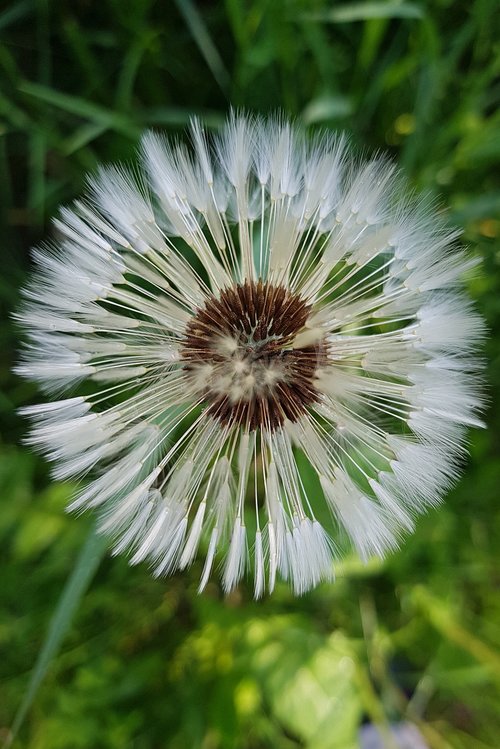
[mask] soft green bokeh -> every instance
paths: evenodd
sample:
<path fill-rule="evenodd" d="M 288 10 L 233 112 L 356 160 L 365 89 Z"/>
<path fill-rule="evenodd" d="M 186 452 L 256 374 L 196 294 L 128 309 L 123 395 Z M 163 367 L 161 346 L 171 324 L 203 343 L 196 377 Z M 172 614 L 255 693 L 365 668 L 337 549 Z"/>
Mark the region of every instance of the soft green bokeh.
<path fill-rule="evenodd" d="M 500 113 L 500 16 L 496 0 L 404 2 L 383 0 L 342 4 L 320 0 L 228 0 L 224 2 L 124 0 L 18 0 L 0 9 L 0 206 L 2 226 L 0 411 L 3 419 L 0 452 L 0 530 L 2 566 L 0 589 L 0 740 L 8 741 L 13 720 L 28 692 L 37 655 L 46 648 L 39 675 L 46 675 L 12 746 L 33 749 L 294 749 L 356 749 L 361 722 L 377 723 L 390 748 L 389 722 L 414 721 L 432 749 L 497 749 L 500 743 L 500 486 L 498 386 L 500 382 Z M 338 580 L 296 600 L 280 585 L 273 598 L 254 603 L 250 583 L 225 600 L 214 583 L 202 597 L 195 594 L 202 563 L 169 580 L 153 580 L 145 566 L 129 568 L 125 559 L 105 556 L 54 658 L 65 617 L 55 617 L 48 642 L 45 637 L 66 581 L 86 548 L 62 609 L 77 603 L 92 554 L 91 519 L 70 517 L 63 512 L 72 486 L 50 483 L 46 465 L 18 444 L 25 428 L 14 408 L 37 397 L 34 388 L 9 374 L 18 338 L 7 317 L 29 268 L 28 248 L 49 234 L 48 218 L 83 189 L 85 174 L 101 161 L 131 158 L 142 129 L 152 126 L 180 132 L 193 112 L 214 128 L 222 121 L 230 104 L 261 112 L 281 108 L 311 126 L 347 130 L 357 147 L 390 151 L 415 186 L 438 197 L 483 265 L 469 287 L 492 332 L 485 354 L 489 362 L 491 406 L 487 415 L 490 430 L 471 433 L 471 456 L 464 478 L 443 506 L 419 521 L 415 535 L 389 560 L 364 566 L 351 557 L 338 568 Z"/>

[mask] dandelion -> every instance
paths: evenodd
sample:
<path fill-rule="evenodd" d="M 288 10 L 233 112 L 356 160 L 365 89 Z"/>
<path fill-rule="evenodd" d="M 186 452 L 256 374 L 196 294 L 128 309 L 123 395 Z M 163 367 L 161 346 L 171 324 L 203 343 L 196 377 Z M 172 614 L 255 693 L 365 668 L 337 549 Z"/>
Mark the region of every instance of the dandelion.
<path fill-rule="evenodd" d="M 231 591 L 245 574 L 253 573 L 255 597 L 273 590 L 277 576 L 289 581 L 298 595 L 332 576 L 334 561 L 349 540 L 363 559 L 397 548 L 402 534 L 412 530 L 416 516 L 437 503 L 460 471 L 466 426 L 479 424 L 478 364 L 473 352 L 484 326 L 460 288 L 460 276 L 472 265 L 432 207 L 408 195 L 404 183 L 384 159 L 354 160 L 343 138 L 322 134 L 309 139 L 283 118 L 260 119 L 232 113 L 222 131 L 212 138 L 193 120 L 189 145 L 149 133 L 142 139 L 141 168 L 106 167 L 90 180 L 88 195 L 56 219 L 57 244 L 35 250 L 37 273 L 25 291 L 24 307 L 18 316 L 30 335 L 17 371 L 63 399 L 23 409 L 34 421 L 28 442 L 56 463 L 55 478 L 85 478 L 69 509 L 98 511 L 100 531 L 113 537 L 115 553 L 128 551 L 134 564 L 147 559 L 158 576 L 188 567 L 204 549 L 200 591 L 219 565 L 224 591 Z"/>

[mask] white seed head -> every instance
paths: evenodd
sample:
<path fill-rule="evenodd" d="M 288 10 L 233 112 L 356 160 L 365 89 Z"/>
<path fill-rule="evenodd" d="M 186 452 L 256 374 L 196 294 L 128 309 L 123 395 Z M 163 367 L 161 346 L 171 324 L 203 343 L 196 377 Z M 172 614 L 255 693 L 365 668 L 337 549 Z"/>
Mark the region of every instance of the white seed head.
<path fill-rule="evenodd" d="M 408 199 L 404 182 L 387 161 L 354 159 L 343 139 L 324 134 L 309 140 L 281 116 L 265 120 L 232 113 L 220 134 L 212 138 L 197 119 L 191 125 L 191 147 L 172 143 L 152 132 L 143 137 L 141 168 L 106 167 L 89 181 L 89 195 L 56 218 L 57 244 L 35 250 L 36 275 L 24 292 L 24 304 L 17 317 L 28 334 L 17 371 L 51 393 L 71 392 L 73 396 L 23 409 L 34 425 L 27 441 L 54 462 L 56 478 L 85 477 L 86 482 L 69 507 L 77 511 L 96 508 L 102 532 L 114 537 L 114 553 L 130 552 L 132 564 L 147 560 L 159 576 L 192 565 L 201 549 L 205 554 L 199 586 L 203 591 L 222 556 L 222 588 L 229 593 L 252 568 L 255 598 L 273 590 L 279 576 L 299 595 L 331 576 L 342 537 L 347 537 L 362 558 L 389 553 L 414 526 L 416 516 L 437 503 L 457 476 L 468 426 L 481 426 L 481 367 L 474 353 L 484 332 L 483 323 L 460 288 L 462 274 L 474 264 L 457 245 L 457 236 L 421 201 Z M 298 455 L 316 471 L 324 496 L 308 496 L 298 468 Z M 329 528 L 319 525 L 322 504 L 330 510 Z"/>

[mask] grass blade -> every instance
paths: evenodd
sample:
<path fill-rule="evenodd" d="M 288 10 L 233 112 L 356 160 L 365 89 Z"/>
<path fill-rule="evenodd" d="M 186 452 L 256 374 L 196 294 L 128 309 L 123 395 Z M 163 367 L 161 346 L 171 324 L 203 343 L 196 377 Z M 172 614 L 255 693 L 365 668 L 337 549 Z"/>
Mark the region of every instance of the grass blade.
<path fill-rule="evenodd" d="M 314 13 L 308 13 L 304 18 L 308 20 L 322 21 L 334 23 L 346 23 L 371 19 L 403 18 L 410 19 L 421 19 L 424 15 L 423 9 L 419 5 L 409 2 L 405 3 L 396 1 L 392 2 L 379 2 L 355 3 L 347 5 L 341 5 L 326 11 Z"/>
<path fill-rule="evenodd" d="M 34 0 L 26 0 L 14 3 L 0 14 L 0 32 L 12 24 L 14 24 L 25 16 L 32 12 L 34 4 Z"/>
<path fill-rule="evenodd" d="M 69 628 L 76 610 L 94 575 L 105 552 L 107 545 L 106 539 L 98 535 L 93 528 L 82 549 L 74 567 L 64 587 L 49 625 L 48 631 L 31 675 L 29 683 L 22 702 L 15 717 L 10 734 L 4 746 L 9 748 L 18 732 L 45 676 L 52 660 L 58 651 Z"/>
<path fill-rule="evenodd" d="M 210 36 L 202 17 L 198 11 L 194 3 L 190 0 L 176 0 L 176 4 L 186 23 L 200 51 L 219 86 L 224 93 L 228 90 L 230 82 L 230 77 L 225 67 L 221 57 Z"/>
<path fill-rule="evenodd" d="M 49 87 L 31 82 L 25 81 L 19 85 L 18 90 L 62 110 L 106 127 L 123 134 L 135 140 L 140 134 L 139 128 L 126 116 L 80 97 L 67 94 Z"/>
<path fill-rule="evenodd" d="M 441 633 L 446 641 L 451 641 L 467 652 L 488 670 L 495 679 L 500 680 L 500 655 L 471 632 L 463 627 L 454 617 L 451 611 L 442 600 L 429 593 L 425 587 L 418 586 L 413 590 L 412 601 L 415 606 L 422 611 L 431 624 Z"/>

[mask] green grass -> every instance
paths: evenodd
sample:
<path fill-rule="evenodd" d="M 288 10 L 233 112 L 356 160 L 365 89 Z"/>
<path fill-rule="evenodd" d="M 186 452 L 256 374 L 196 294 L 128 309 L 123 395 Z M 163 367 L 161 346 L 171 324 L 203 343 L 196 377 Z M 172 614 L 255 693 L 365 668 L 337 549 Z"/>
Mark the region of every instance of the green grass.
<path fill-rule="evenodd" d="M 387 738 L 390 722 L 414 721 L 432 749 L 497 749 L 500 732 L 500 516 L 498 512 L 499 462 L 500 306 L 500 58 L 498 9 L 495 0 L 406 2 L 384 1 L 338 3 L 315 0 L 198 1 L 106 0 L 96 3 L 19 0 L 0 11 L 0 215 L 2 228 L 0 410 L 0 532 L 2 567 L 0 634 L 0 741 L 31 749 L 240 749 L 355 749 L 360 722 L 375 722 Z M 363 566 L 351 558 L 340 566 L 337 584 L 324 586 L 297 600 L 281 585 L 273 598 L 254 604 L 250 585 L 224 600 L 214 583 L 202 597 L 195 595 L 200 566 L 168 580 L 153 580 L 145 567 L 130 569 L 124 559 L 104 558 L 90 584 L 99 557 L 90 539 L 91 520 L 63 514 L 71 486 L 50 483 L 47 466 L 18 443 L 25 427 L 15 414 L 16 407 L 37 397 L 34 388 L 9 374 L 19 336 L 8 318 L 29 268 L 29 247 L 50 233 L 49 218 L 82 190 L 86 174 L 100 162 L 132 158 L 141 132 L 149 126 L 180 133 L 194 112 L 215 129 L 231 105 L 261 112 L 283 109 L 309 126 L 346 130 L 361 149 L 389 151 L 416 187 L 438 198 L 483 266 L 469 287 L 492 332 L 486 351 L 490 382 L 489 430 L 471 434 L 471 457 L 464 478 L 443 507 L 419 521 L 415 535 L 387 561 Z"/>

